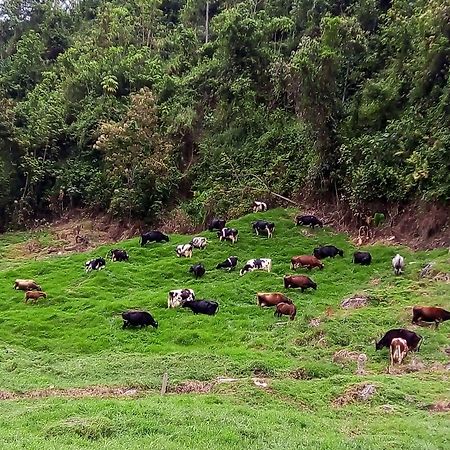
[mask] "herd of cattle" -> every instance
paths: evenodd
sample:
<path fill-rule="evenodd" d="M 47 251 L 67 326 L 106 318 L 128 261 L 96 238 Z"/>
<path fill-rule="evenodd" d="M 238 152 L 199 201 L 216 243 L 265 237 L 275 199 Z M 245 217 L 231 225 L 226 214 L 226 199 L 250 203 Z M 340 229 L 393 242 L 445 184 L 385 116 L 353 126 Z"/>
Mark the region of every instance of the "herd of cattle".
<path fill-rule="evenodd" d="M 390 361 L 392 365 L 401 363 L 409 351 L 419 351 L 422 337 L 412 331 L 404 329 L 391 329 L 376 344 L 376 351 L 386 346 L 390 351 Z M 216 301 L 205 299 L 196 299 L 195 292 L 191 289 L 184 288 L 170 291 L 168 295 L 168 308 L 182 307 L 191 309 L 194 314 L 216 315 L 220 306 Z M 312 255 L 300 255 L 291 258 L 291 269 L 304 268 L 310 271 L 315 268 L 324 269 L 323 259 L 327 258 L 344 257 L 344 251 L 330 244 L 314 248 Z M 258 307 L 275 307 L 274 316 L 286 315 L 293 321 L 296 316 L 296 307 L 290 298 L 279 292 L 262 293 L 258 292 L 256 296 Z M 412 323 L 416 325 L 419 321 L 435 323 L 436 329 L 441 322 L 450 320 L 450 312 L 438 307 L 430 307 L 414 306 L 413 311 Z M 133 311 L 122 312 L 123 327 L 136 326 L 145 327 L 149 325 L 158 328 L 158 322 L 146 311 Z M 34 304 L 40 298 L 44 298 L 48 296 L 35 281 L 16 279 L 14 289 L 25 291 L 25 302 L 31 300 Z M 226 221 L 221 219 L 213 219 L 207 228 L 211 232 L 216 231 L 220 241 L 228 240 L 235 244 L 238 239 L 238 230 L 226 227 Z M 284 280 L 284 287 L 298 289 L 302 292 L 310 288 L 316 290 L 318 285 L 307 275 L 285 275 Z M 205 249 L 208 244 L 208 239 L 204 237 L 194 237 L 189 243 L 178 245 L 175 250 L 177 256 L 191 258 L 195 249 Z M 257 270 L 272 271 L 272 260 L 268 258 L 249 259 L 240 270 L 240 275 Z M 263 234 L 271 238 L 275 230 L 275 224 L 262 220 L 252 222 L 252 229 L 256 235 Z M 169 242 L 169 236 L 159 231 L 151 231 L 141 235 L 140 244 Z M 323 222 L 313 215 L 298 215 L 296 219 L 296 225 L 316 226 L 323 227 Z M 370 265 L 373 259 L 369 252 L 357 251 L 353 253 L 352 263 L 363 265 Z M 98 257 L 85 262 L 85 271 L 100 270 L 106 266 L 106 258 Z M 123 249 L 113 249 L 106 255 L 113 261 L 129 261 L 129 254 Z M 235 270 L 239 259 L 235 256 L 230 256 L 224 261 L 217 264 L 216 269 Z M 392 267 L 395 274 L 400 275 L 403 271 L 405 264 L 403 257 L 397 253 L 392 260 Z M 197 280 L 207 273 L 205 267 L 199 263 L 191 266 L 189 270 Z M 254 212 L 262 212 L 267 210 L 267 204 L 254 201 Z"/>

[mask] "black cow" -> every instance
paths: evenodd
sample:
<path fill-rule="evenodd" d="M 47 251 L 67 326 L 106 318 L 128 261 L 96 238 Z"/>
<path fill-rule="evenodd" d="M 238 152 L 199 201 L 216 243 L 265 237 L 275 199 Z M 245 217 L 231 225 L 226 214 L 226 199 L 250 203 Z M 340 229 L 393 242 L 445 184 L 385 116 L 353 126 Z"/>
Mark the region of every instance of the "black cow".
<path fill-rule="evenodd" d="M 115 261 L 119 261 L 119 262 L 123 261 L 127 261 L 129 260 L 129 256 L 125 250 L 118 249 L 114 249 L 109 252 L 110 257 L 113 262 Z"/>
<path fill-rule="evenodd" d="M 392 329 L 387 332 L 380 341 L 376 343 L 375 350 L 379 350 L 385 347 L 390 348 L 391 342 L 394 338 L 400 338 L 405 339 L 408 345 L 409 350 L 414 351 L 419 351 L 421 343 L 423 338 L 419 335 L 414 332 L 404 329 Z"/>
<path fill-rule="evenodd" d="M 353 253 L 353 263 L 363 265 L 370 265 L 372 260 L 372 255 L 368 252 L 364 252 L 358 251 Z"/>
<path fill-rule="evenodd" d="M 141 246 L 143 246 L 148 242 L 155 242 L 159 243 L 164 241 L 167 242 L 169 241 L 169 237 L 163 233 L 159 231 L 151 231 L 141 235 Z"/>
<path fill-rule="evenodd" d="M 216 301 L 206 300 L 192 300 L 194 301 L 184 302 L 182 305 L 183 308 L 190 308 L 194 314 L 198 314 L 215 315 L 219 307 L 218 303 Z"/>
<path fill-rule="evenodd" d="M 314 248 L 313 255 L 317 258 L 319 259 L 323 259 L 329 257 L 335 258 L 334 257 L 339 254 L 342 258 L 344 256 L 344 252 L 336 247 L 332 245 L 325 245 L 327 246 L 323 246 L 316 248 Z"/>
<path fill-rule="evenodd" d="M 97 258 L 90 260 L 85 263 L 85 272 L 89 272 L 93 270 L 99 270 L 103 269 L 106 265 L 106 263 L 105 259 L 101 257 L 97 257 Z"/>
<path fill-rule="evenodd" d="M 275 226 L 275 225 L 276 224 L 267 222 L 268 221 L 258 220 L 260 221 L 252 222 L 252 226 L 253 230 L 256 234 L 258 236 L 260 232 L 267 233 L 268 238 L 272 237 Z"/>
<path fill-rule="evenodd" d="M 209 232 L 210 231 L 219 230 L 219 231 L 223 229 L 225 226 L 227 221 L 220 219 L 213 218 L 208 227 Z"/>
<path fill-rule="evenodd" d="M 224 262 L 217 264 L 216 269 L 227 268 L 229 272 L 230 271 L 232 270 L 237 266 L 238 260 L 238 258 L 234 256 L 230 256 L 232 257 L 227 258 Z"/>
<path fill-rule="evenodd" d="M 192 265 L 189 270 L 190 273 L 194 273 L 193 274 L 195 277 L 197 279 L 201 277 L 205 274 L 205 268 L 201 263 L 197 263 L 199 264 Z"/>
<path fill-rule="evenodd" d="M 323 228 L 323 222 L 316 217 L 312 215 L 301 215 L 296 217 L 296 224 L 297 226 L 302 225 L 309 226 L 313 228 L 317 225 L 318 226 L 322 228 Z"/>
<path fill-rule="evenodd" d="M 122 313 L 122 317 L 124 322 L 122 328 L 124 329 L 128 326 L 140 326 L 141 328 L 146 327 L 149 325 L 153 326 L 154 328 L 158 328 L 158 324 L 151 315 L 151 314 L 145 311 L 128 311 Z"/>
<path fill-rule="evenodd" d="M 238 239 L 238 230 L 233 228 L 223 228 L 223 229 L 217 232 L 217 236 L 218 236 L 220 241 L 225 240 L 229 240 L 234 244 Z"/>

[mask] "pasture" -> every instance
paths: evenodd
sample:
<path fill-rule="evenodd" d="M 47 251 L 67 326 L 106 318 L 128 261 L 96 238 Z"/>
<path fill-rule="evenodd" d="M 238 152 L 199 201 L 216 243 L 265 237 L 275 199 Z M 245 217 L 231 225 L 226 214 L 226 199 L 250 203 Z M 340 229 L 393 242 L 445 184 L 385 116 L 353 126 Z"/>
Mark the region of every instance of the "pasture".
<path fill-rule="evenodd" d="M 379 245 L 362 248 L 370 251 L 374 260 L 369 267 L 351 264 L 354 246 L 346 236 L 327 229 L 312 229 L 294 226 L 295 210 L 277 209 L 248 215 L 229 223 L 240 231 L 238 243 L 219 242 L 215 233 L 203 232 L 210 242 L 206 250 L 194 250 L 193 258 L 176 258 L 175 245 L 189 242 L 192 237 L 172 235 L 169 243 L 140 245 L 138 237 L 116 244 L 130 254 L 129 262 L 107 262 L 105 270 L 84 273 L 84 262 L 91 257 L 104 256 L 112 246 L 99 247 L 95 252 L 30 260 L 15 257 L 15 245 L 28 238 L 28 234 L 0 235 L 0 400 L 0 436 L 3 448 L 175 448 L 372 449 L 437 449 L 450 447 L 450 413 L 429 411 L 436 405 L 450 401 L 448 357 L 450 322 L 443 323 L 439 328 L 411 326 L 411 307 L 416 304 L 450 307 L 450 285 L 446 282 L 417 278 L 423 264 L 438 260 L 438 266 L 449 272 L 448 249 L 418 252 L 403 248 Z M 413 329 L 425 338 L 420 353 L 407 356 L 404 370 L 387 375 L 388 350 L 375 351 L 374 341 L 392 327 Z M 167 309 L 167 291 L 180 288 L 193 288 L 198 298 L 215 299 L 220 305 L 217 316 L 193 315 L 189 309 Z M 325 270 L 290 270 L 290 258 L 295 255 L 310 254 L 318 244 L 333 244 L 344 250 L 344 258 L 324 259 Z M 298 307 L 296 321 L 273 317 L 274 308 L 257 308 L 255 293 L 280 291 L 288 295 Z M 128 309 L 147 309 L 159 323 L 158 329 L 122 329 L 121 312 Z M 24 304 L 24 292 L 11 289 L 15 278 L 34 278 L 49 296 L 35 304 Z M 318 284 L 317 291 L 284 290 L 283 275 L 292 273 L 307 274 Z M 367 354 L 366 375 L 355 375 L 356 362 L 333 363 L 333 354 L 342 349 Z M 272 258 L 272 272 L 258 271 L 239 276 L 239 270 L 250 258 Z M 251 221 L 261 218 L 277 223 L 272 240 L 252 234 Z M 358 292 L 370 295 L 369 306 L 356 309 L 341 309 L 341 300 Z M 353 400 L 352 391 L 362 384 L 372 384 L 376 391 L 368 401 Z M 399 251 L 406 259 L 405 274 L 396 278 L 389 261 Z M 215 270 L 216 265 L 231 255 L 239 258 L 238 268 L 232 272 Z M 97 388 L 129 390 L 132 394 L 88 397 Z M 197 281 L 187 270 L 195 262 L 202 262 L 208 272 Z M 158 394 L 163 373 L 169 374 L 169 393 L 163 397 Z M 187 381 L 204 388 L 204 393 L 184 389 Z M 216 383 L 218 376 L 237 379 L 229 383 Z M 253 377 L 266 386 L 255 385 Z"/>

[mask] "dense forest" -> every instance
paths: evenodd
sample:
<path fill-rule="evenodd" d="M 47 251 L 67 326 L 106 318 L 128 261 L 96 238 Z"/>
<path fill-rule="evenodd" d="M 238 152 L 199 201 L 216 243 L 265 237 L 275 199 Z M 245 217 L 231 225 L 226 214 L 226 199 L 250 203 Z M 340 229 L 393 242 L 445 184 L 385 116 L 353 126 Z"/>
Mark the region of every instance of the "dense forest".
<path fill-rule="evenodd" d="M 231 214 L 269 191 L 292 197 L 299 193 L 338 197 L 356 211 L 375 201 L 391 204 L 414 201 L 447 202 L 450 197 L 450 5 L 447 0 L 170 0 L 2 0 L 0 9 L 0 227 L 24 226 L 37 216 L 61 213 L 61 208 L 82 207 L 125 219 L 153 219 L 169 208 L 180 206 L 196 221 L 211 213 Z"/>

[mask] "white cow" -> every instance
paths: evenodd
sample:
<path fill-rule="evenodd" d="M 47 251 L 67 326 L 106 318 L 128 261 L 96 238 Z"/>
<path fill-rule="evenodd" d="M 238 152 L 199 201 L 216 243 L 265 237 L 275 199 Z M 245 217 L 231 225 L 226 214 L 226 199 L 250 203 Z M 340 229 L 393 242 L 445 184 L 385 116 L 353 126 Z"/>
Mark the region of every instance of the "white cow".
<path fill-rule="evenodd" d="M 168 308 L 175 308 L 180 306 L 186 302 L 195 300 L 195 292 L 191 289 L 179 289 L 175 290 L 169 291 L 168 298 Z"/>
<path fill-rule="evenodd" d="M 396 254 L 396 255 L 392 260 L 392 265 L 394 272 L 395 275 L 400 275 L 403 271 L 405 263 L 404 264 L 404 259 L 400 254 Z"/>
<path fill-rule="evenodd" d="M 244 267 L 240 270 L 240 274 L 241 276 L 248 272 L 251 272 L 257 270 L 265 270 L 268 272 L 270 272 L 272 268 L 272 260 L 270 259 L 265 258 L 261 258 L 259 259 L 254 259 L 248 260 Z"/>

